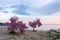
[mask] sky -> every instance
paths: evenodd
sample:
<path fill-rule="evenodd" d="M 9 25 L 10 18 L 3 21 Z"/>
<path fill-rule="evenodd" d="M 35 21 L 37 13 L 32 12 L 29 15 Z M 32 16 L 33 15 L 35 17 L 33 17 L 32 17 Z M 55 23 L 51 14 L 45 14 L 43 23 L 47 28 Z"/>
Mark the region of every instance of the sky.
<path fill-rule="evenodd" d="M 40 18 L 42 23 L 45 24 L 60 24 L 60 0 L 0 0 L 0 22 L 3 22 L 8 21 L 9 18 L 13 16 L 17 16 L 22 19 L 25 21 L 28 20 L 26 21 L 33 19 L 31 20 L 37 19 L 35 18 Z M 31 19 L 29 19 L 30 17 Z M 26 19 L 26 17 L 27 17 L 27 18 Z M 26 20 L 24 20 L 24 19 L 25 19 Z"/>

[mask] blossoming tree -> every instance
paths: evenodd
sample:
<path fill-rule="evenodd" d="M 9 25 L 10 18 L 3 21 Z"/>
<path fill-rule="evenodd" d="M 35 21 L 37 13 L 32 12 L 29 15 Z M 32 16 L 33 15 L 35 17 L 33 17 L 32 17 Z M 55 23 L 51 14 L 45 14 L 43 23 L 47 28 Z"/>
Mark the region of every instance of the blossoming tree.
<path fill-rule="evenodd" d="M 32 23 L 30 20 L 29 25 L 30 26 L 34 29 L 33 30 L 34 32 L 36 27 L 38 24 L 38 28 L 39 27 L 42 25 L 40 21 L 40 19 L 36 19 L 38 20 L 34 20 Z"/>
<path fill-rule="evenodd" d="M 22 22 L 24 21 L 18 21 L 17 24 L 18 27 L 20 32 L 21 32 L 21 34 L 25 32 L 25 28 L 29 28 L 25 26 L 27 25 L 24 23 Z"/>
<path fill-rule="evenodd" d="M 17 26 L 18 17 L 14 16 L 10 18 L 10 22 L 8 22 L 4 23 L 8 26 L 8 31 L 11 33 L 15 33 L 15 29 L 17 29 L 16 26 L 17 28 L 16 24 Z"/>
<path fill-rule="evenodd" d="M 24 22 L 23 24 L 23 21 L 18 21 L 18 17 L 14 16 L 10 18 L 10 22 L 8 22 L 4 23 L 8 26 L 8 31 L 11 33 L 16 33 L 15 30 L 19 29 L 19 30 L 22 34 L 25 30 L 23 29 L 27 28 Z"/>

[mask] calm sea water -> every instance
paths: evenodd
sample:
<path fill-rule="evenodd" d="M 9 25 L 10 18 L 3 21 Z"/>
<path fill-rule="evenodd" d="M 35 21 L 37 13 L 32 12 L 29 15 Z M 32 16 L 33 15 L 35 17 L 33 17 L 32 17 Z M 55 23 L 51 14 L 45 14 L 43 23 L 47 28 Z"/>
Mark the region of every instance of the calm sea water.
<path fill-rule="evenodd" d="M 45 24 L 39 27 L 36 27 L 35 30 L 45 30 L 56 29 L 60 29 L 60 24 Z M 0 28 L 7 28 L 7 26 L 0 26 Z M 29 28 L 27 29 L 31 30 L 32 28 L 28 26 Z"/>
<path fill-rule="evenodd" d="M 60 29 L 60 24 L 45 24 L 39 27 L 36 27 L 36 30 L 47 30 L 56 29 Z M 28 29 L 33 29 L 31 27 Z"/>

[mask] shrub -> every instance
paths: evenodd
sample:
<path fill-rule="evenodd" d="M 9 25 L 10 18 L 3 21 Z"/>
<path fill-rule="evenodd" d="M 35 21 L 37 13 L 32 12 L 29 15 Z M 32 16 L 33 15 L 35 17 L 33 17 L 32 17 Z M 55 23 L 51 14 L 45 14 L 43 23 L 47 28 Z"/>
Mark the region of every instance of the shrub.
<path fill-rule="evenodd" d="M 23 29 L 27 28 L 25 23 L 22 22 L 24 21 L 18 21 L 18 17 L 14 16 L 10 18 L 10 22 L 8 22 L 4 23 L 8 26 L 8 29 L 9 33 L 15 34 L 16 33 L 15 30 L 19 29 L 19 30 L 22 34 L 25 30 Z"/>
<path fill-rule="evenodd" d="M 38 28 L 39 27 L 42 25 L 40 21 L 40 19 L 36 19 L 38 20 L 34 20 L 32 23 L 30 20 L 29 25 L 30 26 L 34 29 L 33 30 L 34 32 L 36 27 L 38 24 Z"/>

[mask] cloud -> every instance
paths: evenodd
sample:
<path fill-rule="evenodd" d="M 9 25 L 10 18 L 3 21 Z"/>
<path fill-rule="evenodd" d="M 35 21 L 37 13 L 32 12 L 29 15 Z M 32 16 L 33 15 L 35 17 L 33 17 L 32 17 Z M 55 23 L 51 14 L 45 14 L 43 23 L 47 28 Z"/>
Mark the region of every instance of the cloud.
<path fill-rule="evenodd" d="M 23 5 L 15 5 L 11 6 L 11 8 L 15 8 L 17 10 L 13 10 L 12 12 L 22 15 L 30 15 L 30 14 L 26 12 L 26 11 L 28 7 L 27 6 L 22 4 Z"/>
<path fill-rule="evenodd" d="M 44 16 L 45 14 L 45 16 L 54 14 L 55 13 L 60 11 L 60 1 L 58 0 L 0 0 L 0 12 L 6 13 L 10 13 L 11 12 L 16 14 L 25 15 L 30 15 L 34 16 L 32 15 L 39 16 L 37 15 L 41 16 Z"/>
<path fill-rule="evenodd" d="M 16 16 L 20 18 L 22 17 L 26 17 L 25 16 L 19 15 L 11 12 L 6 14 L 2 12 L 0 12 L 0 22 L 4 22 L 9 21 L 10 17 Z"/>
<path fill-rule="evenodd" d="M 55 1 L 51 0 L 22 0 L 21 3 L 21 4 L 16 5 L 12 5 L 11 8 L 16 8 L 16 10 L 13 10 L 13 12 L 18 14 L 25 15 L 39 15 L 43 14 L 41 13 L 46 14 L 44 13 L 40 10 L 40 8 L 53 2 Z"/>
<path fill-rule="evenodd" d="M 26 11 L 32 14 L 33 12 L 33 16 L 35 14 L 36 15 L 40 15 L 44 16 L 45 14 L 45 16 L 54 14 L 55 13 L 60 11 L 60 1 L 55 0 L 55 1 L 52 2 L 41 7 L 42 6 L 38 7 L 35 7 L 31 8 L 28 10 Z"/>
<path fill-rule="evenodd" d="M 42 7 L 41 11 L 48 15 L 53 14 L 60 11 L 60 3 L 59 2 L 56 2 L 52 3 L 43 7 Z"/>
<path fill-rule="evenodd" d="M 4 6 L 16 4 L 19 4 L 21 2 L 18 0 L 0 0 L 0 5 Z"/>
<path fill-rule="evenodd" d="M 51 15 L 49 16 L 60 16 L 60 12 L 57 12 Z"/>
<path fill-rule="evenodd" d="M 14 9 L 12 8 L 10 8 L 10 6 L 15 4 L 19 4 L 19 1 L 17 0 L 0 0 L 0 12 L 7 13 L 8 13 Z"/>
<path fill-rule="evenodd" d="M 30 7 L 40 7 L 48 4 L 53 2 L 55 0 L 24 0 L 23 3 L 23 4 L 30 5 Z"/>

